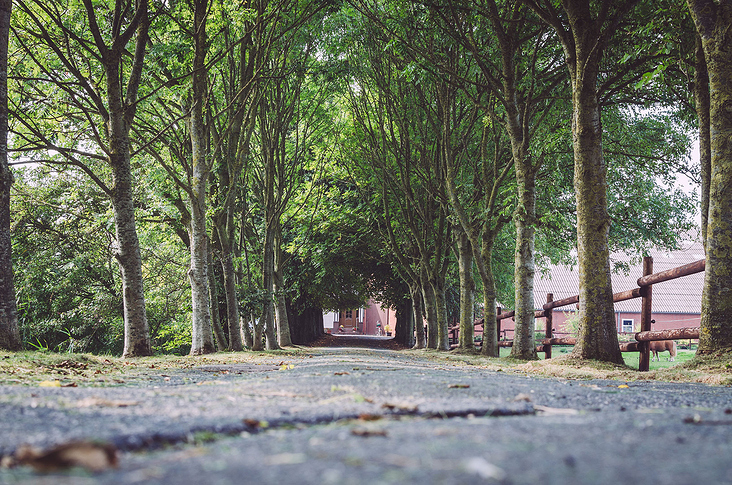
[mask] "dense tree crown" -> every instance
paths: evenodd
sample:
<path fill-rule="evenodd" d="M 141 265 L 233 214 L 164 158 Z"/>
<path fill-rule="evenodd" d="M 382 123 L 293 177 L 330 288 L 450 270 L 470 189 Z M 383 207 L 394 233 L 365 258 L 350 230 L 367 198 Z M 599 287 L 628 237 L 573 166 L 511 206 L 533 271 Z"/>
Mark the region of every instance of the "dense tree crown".
<path fill-rule="evenodd" d="M 0 148 L 0 345 L 146 355 L 153 351 L 200 354 L 218 350 L 273 349 L 315 339 L 322 333 L 321 312 L 357 308 L 372 296 L 398 309 L 397 336 L 404 345 L 448 349 L 448 326 L 459 322 L 463 336 L 473 337 L 473 321 L 483 319 L 483 354 L 497 355 L 496 306 L 516 308 L 515 358 L 535 359 L 533 278 L 542 265 L 579 258 L 581 319 L 576 356 L 619 362 L 610 293 L 610 251 L 640 254 L 649 247 L 672 248 L 702 232 L 712 269 L 705 298 L 705 350 L 732 348 L 724 274 L 729 274 L 728 226 L 729 148 L 729 80 L 729 2 L 689 2 L 690 11 L 665 1 L 493 0 L 402 2 L 388 0 L 241 2 L 214 0 L 17 0 L 10 17 L 10 2 L 0 2 L 0 26 L 9 15 L 6 68 L 0 55 L 0 93 L 8 105 L 7 150 Z M 704 228 L 693 227 L 698 195 L 675 189 L 679 173 L 701 184 Z M 689 145 L 696 132 L 714 134 L 702 139 L 702 167 L 690 163 Z M 14 285 L 6 282 L 12 252 Z M 464 338 L 459 345 L 472 352 L 473 338 Z"/>

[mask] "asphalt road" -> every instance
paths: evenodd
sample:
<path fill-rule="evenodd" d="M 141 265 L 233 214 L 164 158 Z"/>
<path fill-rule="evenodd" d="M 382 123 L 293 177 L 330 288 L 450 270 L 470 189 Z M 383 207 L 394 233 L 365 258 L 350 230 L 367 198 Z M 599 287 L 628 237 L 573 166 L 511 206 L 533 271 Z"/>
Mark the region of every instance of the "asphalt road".
<path fill-rule="evenodd" d="M 77 439 L 104 440 L 120 449 L 119 468 L 94 474 L 79 469 L 42 475 L 24 466 L 0 470 L 0 484 L 129 484 L 133 483 L 218 484 L 262 483 L 363 484 L 399 483 L 444 484 L 498 483 L 509 484 L 727 484 L 732 483 L 732 388 L 661 382 L 582 381 L 531 377 L 519 373 L 497 372 L 459 363 L 434 363 L 414 353 L 356 348 L 317 348 L 309 355 L 259 365 L 239 364 L 199 367 L 151 377 L 135 384 L 108 388 L 58 388 L 0 387 L 0 454 L 9 456 L 23 443 L 43 448 Z"/>

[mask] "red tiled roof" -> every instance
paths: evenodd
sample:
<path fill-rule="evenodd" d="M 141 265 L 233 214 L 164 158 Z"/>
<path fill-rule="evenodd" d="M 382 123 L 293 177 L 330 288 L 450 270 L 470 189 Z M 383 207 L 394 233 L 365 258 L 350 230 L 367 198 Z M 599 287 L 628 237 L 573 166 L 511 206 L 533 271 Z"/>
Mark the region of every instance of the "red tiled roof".
<path fill-rule="evenodd" d="M 704 276 L 704 272 L 653 285 L 652 307 L 654 313 L 684 313 L 701 314 L 701 298 Z M 577 267 L 558 265 L 549 267 L 544 273 L 537 271 L 534 284 L 534 294 L 536 308 L 541 308 L 546 301 L 546 294 L 552 292 L 555 300 L 571 297 L 578 294 L 578 272 Z M 704 252 L 701 243 L 694 243 L 681 250 L 672 252 L 650 251 L 649 255 L 653 257 L 653 269 L 655 273 L 693 262 L 704 258 Z M 623 254 L 612 254 L 611 264 L 618 262 L 630 263 L 630 270 L 627 275 L 622 271 L 612 273 L 613 293 L 637 288 L 637 279 L 642 276 L 642 262 L 631 262 L 631 258 Z M 632 312 L 640 312 L 641 298 L 615 303 L 615 311 Z"/>

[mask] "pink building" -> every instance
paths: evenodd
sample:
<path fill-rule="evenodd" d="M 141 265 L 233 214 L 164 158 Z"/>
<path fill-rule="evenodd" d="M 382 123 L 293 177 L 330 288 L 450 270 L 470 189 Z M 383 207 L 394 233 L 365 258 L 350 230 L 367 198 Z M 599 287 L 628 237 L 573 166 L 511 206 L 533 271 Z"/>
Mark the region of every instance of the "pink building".
<path fill-rule="evenodd" d="M 370 299 L 364 307 L 356 309 L 342 310 L 338 312 L 331 312 L 324 314 L 324 326 L 326 333 L 338 333 L 372 335 L 386 335 L 386 331 L 393 332 L 396 320 L 395 312 L 392 308 L 387 309 L 383 309 L 379 303 Z"/>

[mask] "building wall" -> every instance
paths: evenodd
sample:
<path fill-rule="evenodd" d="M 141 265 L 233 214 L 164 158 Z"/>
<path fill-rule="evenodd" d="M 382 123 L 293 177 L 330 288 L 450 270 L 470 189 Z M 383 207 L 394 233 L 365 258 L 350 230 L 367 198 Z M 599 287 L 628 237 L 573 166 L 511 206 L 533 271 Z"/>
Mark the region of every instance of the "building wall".
<path fill-rule="evenodd" d="M 381 331 L 381 335 L 385 335 L 387 324 L 393 333 L 395 326 L 396 318 L 394 309 L 382 309 L 379 303 L 370 300 L 369 303 L 364 309 L 364 318 L 363 333 L 367 335 L 377 335 L 380 324 Z"/>
<path fill-rule="evenodd" d="M 323 313 L 323 320 L 324 328 L 327 333 L 332 333 L 335 324 L 334 322 L 336 317 L 336 313 L 334 312 Z"/>
<path fill-rule="evenodd" d="M 371 335 L 378 335 L 381 327 L 381 335 L 385 335 L 386 328 L 387 324 L 393 332 L 396 321 L 395 310 L 391 309 L 382 309 L 380 304 L 373 300 L 369 300 L 365 307 L 337 313 L 324 313 L 324 322 L 332 321 L 330 328 L 325 322 L 324 327 L 326 332 L 335 334 L 339 333 Z M 343 332 L 339 332 L 341 324 L 343 327 Z"/>

